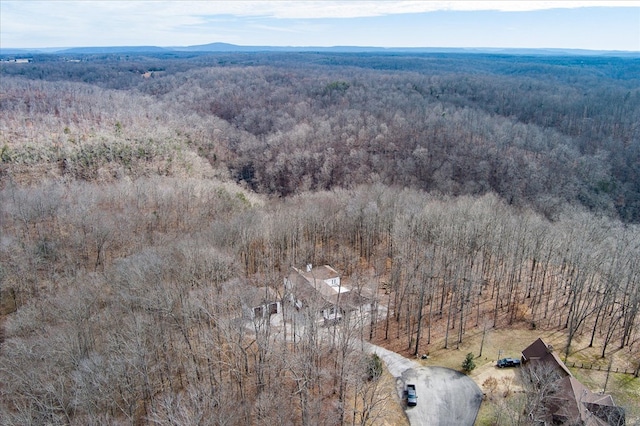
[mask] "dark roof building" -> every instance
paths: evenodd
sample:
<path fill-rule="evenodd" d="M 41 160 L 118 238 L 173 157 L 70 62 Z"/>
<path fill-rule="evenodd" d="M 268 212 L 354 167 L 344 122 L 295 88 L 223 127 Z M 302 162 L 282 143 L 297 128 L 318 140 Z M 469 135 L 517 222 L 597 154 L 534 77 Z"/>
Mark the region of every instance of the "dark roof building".
<path fill-rule="evenodd" d="M 522 364 L 551 368 L 557 375 L 553 397 L 547 401 L 547 409 L 548 417 L 544 424 L 564 424 L 590 426 L 620 426 L 625 425 L 625 411 L 620 407 L 616 406 L 611 395 L 593 393 L 574 377 L 559 356 L 553 352 L 553 348 L 545 343 L 542 339 L 538 339 L 522 351 Z"/>
<path fill-rule="evenodd" d="M 615 425 L 617 426 L 625 424 L 625 414 L 622 408 L 616 406 L 611 395 L 593 393 L 574 377 L 568 376 L 559 380 L 557 385 L 558 389 L 554 399 L 554 403 L 550 404 L 549 410 L 554 424 L 576 424 L 588 426 L 604 426 Z"/>
<path fill-rule="evenodd" d="M 522 363 L 524 364 L 528 362 L 539 362 L 553 367 L 561 377 L 566 376 L 572 376 L 570 371 L 555 352 L 553 352 L 553 348 L 545 343 L 541 338 L 539 338 L 522 351 Z"/>

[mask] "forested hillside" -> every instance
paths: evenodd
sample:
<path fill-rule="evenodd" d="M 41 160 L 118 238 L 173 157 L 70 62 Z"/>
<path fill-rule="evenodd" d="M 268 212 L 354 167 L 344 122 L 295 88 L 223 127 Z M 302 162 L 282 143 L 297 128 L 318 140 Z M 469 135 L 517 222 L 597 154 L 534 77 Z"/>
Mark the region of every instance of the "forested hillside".
<path fill-rule="evenodd" d="M 607 57 L 537 57 L 531 56 L 271 53 L 198 55 L 177 53 L 152 56 L 38 56 L 29 64 L 0 62 L 0 418 L 7 424 L 379 424 L 390 400 L 375 360 L 361 351 L 365 340 L 401 342 L 407 353 L 426 351 L 437 336 L 451 347 L 463 341 L 467 331 L 488 324 L 500 331 L 516 323 L 566 333 L 566 345 L 557 351 L 570 357 L 576 336 L 585 337 L 619 368 L 637 372 L 640 367 L 638 316 L 640 302 L 640 59 Z M 374 287 L 374 304 L 386 306 L 390 316 L 320 328 L 310 313 L 289 306 L 283 278 L 291 266 L 332 264 L 355 290 Z M 282 328 L 245 314 L 269 287 L 283 301 Z"/>
<path fill-rule="evenodd" d="M 455 195 L 479 195 L 493 191 L 510 204 L 531 207 L 553 219 L 564 204 L 576 205 L 629 222 L 640 221 L 640 129 L 640 59 L 604 57 L 561 58 L 460 55 L 269 54 L 265 53 L 162 59 L 155 58 L 83 57 L 86 62 L 41 61 L 28 64 L 3 64 L 4 166 L 15 159 L 22 159 L 38 137 L 51 139 L 51 133 L 63 133 L 56 141 L 90 137 L 89 129 L 104 130 L 112 139 L 118 129 L 125 140 L 150 138 L 147 126 L 155 121 L 171 133 L 157 136 L 164 141 L 178 139 L 211 163 L 230 170 L 234 178 L 259 192 L 284 196 L 309 190 L 328 189 L 377 182 Z M 49 129 L 23 128 L 42 125 L 41 115 L 54 112 L 55 126 Z M 63 160 L 47 142 L 48 152 L 38 154 L 52 160 Z"/>

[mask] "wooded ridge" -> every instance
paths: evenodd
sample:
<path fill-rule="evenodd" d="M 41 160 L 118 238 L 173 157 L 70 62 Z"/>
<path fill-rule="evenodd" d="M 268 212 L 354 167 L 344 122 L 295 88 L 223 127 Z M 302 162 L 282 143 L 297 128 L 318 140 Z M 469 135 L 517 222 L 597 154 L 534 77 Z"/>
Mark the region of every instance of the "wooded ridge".
<path fill-rule="evenodd" d="M 260 192 L 282 195 L 376 182 L 456 195 L 495 192 L 511 204 L 531 206 L 553 219 L 560 205 L 574 204 L 630 222 L 640 221 L 639 81 L 640 59 L 607 57 L 519 57 L 457 54 L 407 55 L 280 53 L 197 55 L 186 58 L 79 56 L 83 62 L 63 62 L 58 55 L 28 64 L 3 64 L 3 170 L 12 162 L 62 161 L 68 148 L 75 152 L 110 138 L 128 144 L 151 140 L 161 146 L 177 141 L 218 167 L 228 168 L 235 179 Z M 171 134 L 153 135 L 148 124 L 158 126 Z M 68 141 L 87 140 L 89 144 L 70 146 Z"/>

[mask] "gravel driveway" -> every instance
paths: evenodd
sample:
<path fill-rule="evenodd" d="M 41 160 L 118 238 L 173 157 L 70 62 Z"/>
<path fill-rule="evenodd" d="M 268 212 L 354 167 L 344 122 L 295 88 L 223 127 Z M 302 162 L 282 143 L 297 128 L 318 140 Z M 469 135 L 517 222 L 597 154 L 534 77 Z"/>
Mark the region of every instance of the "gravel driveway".
<path fill-rule="evenodd" d="M 482 400 L 482 392 L 473 380 L 458 371 L 442 367 L 423 367 L 418 363 L 386 349 L 371 345 L 369 351 L 374 352 L 384 360 L 391 374 L 397 378 L 397 388 L 400 398 L 407 382 L 415 384 L 418 397 L 418 404 L 414 407 L 405 407 L 405 411 L 412 426 L 473 426 Z"/>

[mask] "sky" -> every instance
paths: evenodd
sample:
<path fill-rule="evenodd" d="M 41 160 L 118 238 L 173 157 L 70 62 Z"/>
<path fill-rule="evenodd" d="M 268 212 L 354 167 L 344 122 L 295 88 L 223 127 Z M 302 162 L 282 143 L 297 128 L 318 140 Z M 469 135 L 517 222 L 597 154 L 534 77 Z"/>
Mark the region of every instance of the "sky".
<path fill-rule="evenodd" d="M 185 46 L 221 42 L 247 46 L 340 46 L 494 48 L 552 48 L 631 51 L 640 51 L 640 1 L 372 1 L 362 0 L 340 1 L 157 1 L 153 0 L 103 1 L 76 0 L 72 1 L 0 0 L 0 48 L 31 48 L 97 46 Z"/>

